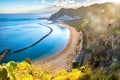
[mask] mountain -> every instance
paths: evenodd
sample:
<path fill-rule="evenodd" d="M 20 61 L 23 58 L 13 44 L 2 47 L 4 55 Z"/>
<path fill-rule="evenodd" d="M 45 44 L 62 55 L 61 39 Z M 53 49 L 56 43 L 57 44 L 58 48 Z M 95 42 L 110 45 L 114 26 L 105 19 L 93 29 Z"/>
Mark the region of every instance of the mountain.
<path fill-rule="evenodd" d="M 75 9 L 67 9 L 63 8 L 56 13 L 51 16 L 50 19 L 54 21 L 63 21 L 68 24 L 74 27 L 79 31 L 82 31 L 83 33 L 83 44 L 84 49 L 83 50 L 84 52 L 83 63 L 80 65 L 85 64 L 88 62 L 93 68 L 110 66 L 111 64 L 115 63 L 119 64 L 120 62 L 119 55 L 120 57 L 120 13 L 120 5 L 116 3 L 112 3 L 108 2 L 110 3 L 95 4 L 85 7 L 83 6 L 79 8 Z M 88 58 L 85 57 L 89 55 L 91 55 L 91 58 L 86 57 Z M 87 61 L 85 60 L 87 59 Z"/>
<path fill-rule="evenodd" d="M 100 16 L 101 18 L 104 17 L 115 17 L 112 15 L 118 15 L 120 12 L 119 6 L 120 8 L 119 4 L 113 3 L 108 2 L 110 3 L 97 4 L 97 3 L 86 7 L 82 6 L 82 7 L 76 9 L 72 9 L 71 7 L 71 9 L 67 9 L 63 8 L 57 12 L 55 14 L 51 15 L 50 19 L 56 21 L 56 20 L 60 20 L 64 21 L 71 20 L 81 19 L 91 16 L 95 15 L 93 16 Z M 67 16 L 67 20 L 66 18 Z"/>

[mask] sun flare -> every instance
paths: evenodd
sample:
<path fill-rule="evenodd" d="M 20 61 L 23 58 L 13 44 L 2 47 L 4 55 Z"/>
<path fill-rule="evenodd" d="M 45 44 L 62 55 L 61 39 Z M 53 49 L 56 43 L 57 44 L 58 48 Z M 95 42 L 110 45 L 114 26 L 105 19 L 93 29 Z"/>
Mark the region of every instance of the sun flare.
<path fill-rule="evenodd" d="M 120 3 L 120 0 L 112 0 L 110 1 Z"/>

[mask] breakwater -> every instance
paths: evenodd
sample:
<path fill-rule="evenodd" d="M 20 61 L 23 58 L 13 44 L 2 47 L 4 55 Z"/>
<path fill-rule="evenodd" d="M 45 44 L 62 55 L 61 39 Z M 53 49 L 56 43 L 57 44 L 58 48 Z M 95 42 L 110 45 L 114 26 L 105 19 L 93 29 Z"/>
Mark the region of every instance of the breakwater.
<path fill-rule="evenodd" d="M 49 26 L 44 25 L 39 23 L 39 24 L 44 26 L 45 27 L 49 28 L 50 29 L 49 33 L 48 33 L 41 38 L 39 40 L 32 44 L 24 48 L 14 51 L 14 53 L 17 53 L 28 49 L 34 46 L 40 42 L 48 36 L 53 32 L 53 29 Z"/>
<path fill-rule="evenodd" d="M 10 49 L 7 49 L 3 50 L 0 54 L 0 61 L 2 61 L 5 57 L 11 50 Z"/>

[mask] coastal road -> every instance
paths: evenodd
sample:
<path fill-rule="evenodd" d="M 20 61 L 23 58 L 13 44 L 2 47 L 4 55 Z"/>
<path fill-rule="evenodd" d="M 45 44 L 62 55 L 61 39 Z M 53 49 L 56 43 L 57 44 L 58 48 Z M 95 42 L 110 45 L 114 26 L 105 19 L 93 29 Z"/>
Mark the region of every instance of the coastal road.
<path fill-rule="evenodd" d="M 37 41 L 30 45 L 21 49 L 14 51 L 14 53 L 17 53 L 28 49 L 34 46 L 40 42 L 48 36 L 53 32 L 53 29 L 49 26 L 44 25 L 40 23 L 39 24 L 44 26 L 45 27 L 49 28 L 50 29 L 49 33 L 48 33 L 41 38 Z"/>

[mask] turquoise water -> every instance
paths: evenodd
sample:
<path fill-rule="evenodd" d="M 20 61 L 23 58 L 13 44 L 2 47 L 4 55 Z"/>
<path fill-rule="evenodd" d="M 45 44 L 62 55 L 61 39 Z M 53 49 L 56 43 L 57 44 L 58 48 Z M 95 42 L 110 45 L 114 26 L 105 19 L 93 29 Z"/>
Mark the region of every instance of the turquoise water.
<path fill-rule="evenodd" d="M 15 61 L 22 61 L 26 59 L 26 58 L 30 58 L 31 60 L 35 60 L 40 59 L 51 56 L 63 50 L 66 46 L 69 40 L 69 35 L 70 33 L 68 29 L 57 26 L 57 24 L 56 24 L 51 21 L 44 19 L 36 19 L 42 16 L 36 15 L 17 14 L 15 15 L 11 14 L 7 15 L 9 14 L 6 15 L 2 15 L 2 18 L 0 15 L 0 48 L 0 52 L 1 52 L 6 49 L 11 49 L 11 52 L 4 58 L 2 62 Z M 43 37 L 50 32 L 50 29 L 47 27 L 44 26 L 48 26 L 52 28 L 53 30 L 53 32 L 46 37 L 41 41 L 35 45 L 29 48 L 19 52 L 15 53 L 14 52 L 14 51 L 19 50 L 31 45 Z"/>

